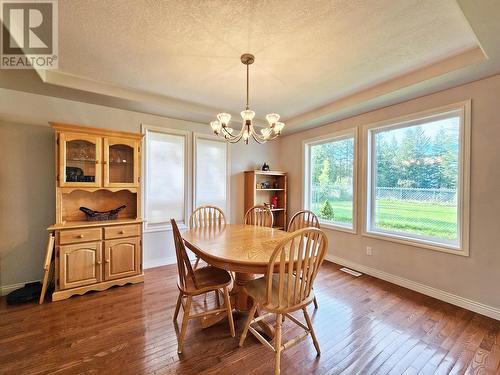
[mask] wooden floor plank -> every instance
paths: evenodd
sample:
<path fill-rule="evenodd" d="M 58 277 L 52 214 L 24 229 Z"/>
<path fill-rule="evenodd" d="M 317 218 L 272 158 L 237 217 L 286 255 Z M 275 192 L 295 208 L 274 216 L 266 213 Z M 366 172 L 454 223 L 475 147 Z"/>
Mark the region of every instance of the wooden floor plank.
<path fill-rule="evenodd" d="M 249 334 L 243 348 L 238 348 L 238 340 L 247 315 L 243 313 L 234 313 L 237 338 L 230 338 L 227 320 L 203 330 L 199 321 L 189 321 L 184 353 L 180 356 L 176 353 L 178 328 L 172 321 L 177 295 L 175 265 L 146 270 L 146 283 L 120 287 L 97 293 L 90 293 L 54 303 L 7 306 L 4 299 L 0 299 L 0 374 L 74 374 L 81 373 L 104 374 L 270 374 L 273 368 L 274 355 Z M 340 266 L 326 261 L 315 286 L 319 309 L 308 307 L 323 354 L 318 358 L 310 338 L 282 353 L 282 374 L 432 374 L 437 373 L 496 374 L 500 365 L 500 322 L 479 315 L 366 275 L 357 278 L 339 271 Z M 287 319 L 283 326 L 284 338 L 291 337 L 301 330 Z M 200 297 L 196 300 L 197 309 L 216 304 L 213 295 L 209 295 L 206 302 Z"/>

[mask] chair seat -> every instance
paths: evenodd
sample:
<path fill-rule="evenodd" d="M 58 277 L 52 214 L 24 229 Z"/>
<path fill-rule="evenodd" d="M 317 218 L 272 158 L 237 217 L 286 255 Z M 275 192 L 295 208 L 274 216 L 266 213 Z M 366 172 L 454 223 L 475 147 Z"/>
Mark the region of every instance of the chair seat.
<path fill-rule="evenodd" d="M 251 297 L 257 302 L 264 306 L 267 310 L 271 311 L 275 309 L 279 309 L 278 303 L 279 299 L 279 275 L 275 274 L 272 278 L 272 292 L 271 303 L 269 304 L 266 303 L 266 282 L 265 277 L 258 278 L 251 281 L 246 284 L 244 288 Z M 310 294 L 299 306 L 295 306 L 289 310 L 293 310 L 300 306 L 306 305 L 311 302 L 314 297 L 312 289 Z M 284 282 L 283 290 L 283 294 L 286 298 L 288 287 L 288 278 Z M 295 275 L 292 278 L 292 283 L 295 283 Z"/>
<path fill-rule="evenodd" d="M 186 281 L 186 285 L 183 289 L 178 282 L 178 288 L 185 293 L 194 295 L 199 294 L 212 290 L 222 288 L 230 284 L 231 280 L 230 274 L 226 271 L 222 269 L 216 267 L 210 266 L 205 267 L 194 270 L 194 274 L 198 285 L 197 289 L 194 284 L 189 277 Z"/>

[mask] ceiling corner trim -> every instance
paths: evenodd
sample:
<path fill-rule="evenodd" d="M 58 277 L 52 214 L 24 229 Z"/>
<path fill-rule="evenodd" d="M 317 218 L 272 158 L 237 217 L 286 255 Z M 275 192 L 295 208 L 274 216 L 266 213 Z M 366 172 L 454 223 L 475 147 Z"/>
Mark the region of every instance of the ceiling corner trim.
<path fill-rule="evenodd" d="M 287 124 L 291 128 L 299 128 L 302 124 L 306 124 L 320 118 L 332 115 L 339 111 L 350 107 L 354 107 L 370 100 L 422 82 L 483 61 L 488 59 L 481 47 L 477 46 L 453 56 L 419 69 L 412 71 L 363 90 L 335 101 L 331 103 L 300 115 L 288 119 Z"/>
<path fill-rule="evenodd" d="M 97 81 L 90 79 L 61 72 L 49 70 L 41 70 L 37 72 L 44 83 L 53 85 L 87 92 L 146 104 L 158 107 L 169 108 L 175 108 L 175 110 L 186 113 L 186 120 L 190 118 L 189 114 L 196 114 L 202 117 L 211 118 L 217 113 L 221 112 L 220 109 L 197 103 L 148 92 L 125 87 L 109 83 Z"/>

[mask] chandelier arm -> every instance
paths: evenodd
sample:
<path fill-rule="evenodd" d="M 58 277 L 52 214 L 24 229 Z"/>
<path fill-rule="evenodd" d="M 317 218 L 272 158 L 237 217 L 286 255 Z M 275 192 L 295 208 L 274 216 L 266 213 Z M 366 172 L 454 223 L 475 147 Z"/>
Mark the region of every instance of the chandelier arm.
<path fill-rule="evenodd" d="M 257 134 L 254 132 L 252 132 L 252 137 L 257 143 L 262 144 L 266 143 L 268 141 L 262 138 Z"/>
<path fill-rule="evenodd" d="M 234 135 L 230 133 L 224 127 L 222 128 L 224 135 L 220 134 L 221 138 L 222 137 L 231 143 L 235 143 L 239 141 L 242 138 L 244 130 L 244 127 L 242 127 L 242 128 L 238 134 Z"/>
<path fill-rule="evenodd" d="M 280 133 L 275 133 L 275 134 L 267 139 L 270 140 L 268 141 L 273 140 L 277 138 L 282 134 Z"/>
<path fill-rule="evenodd" d="M 228 132 L 226 128 L 224 127 L 221 128 L 222 132 L 222 134 L 223 132 L 225 137 L 227 135 L 229 137 L 237 137 Z"/>
<path fill-rule="evenodd" d="M 252 136 L 257 142 L 261 144 L 265 143 L 270 140 L 275 139 L 273 138 L 265 138 L 264 136 L 260 135 L 252 128 Z"/>
<path fill-rule="evenodd" d="M 241 140 L 242 136 L 243 135 L 239 135 L 235 137 L 230 139 L 229 138 L 225 138 L 226 141 L 233 144 L 236 143 L 237 143 Z"/>

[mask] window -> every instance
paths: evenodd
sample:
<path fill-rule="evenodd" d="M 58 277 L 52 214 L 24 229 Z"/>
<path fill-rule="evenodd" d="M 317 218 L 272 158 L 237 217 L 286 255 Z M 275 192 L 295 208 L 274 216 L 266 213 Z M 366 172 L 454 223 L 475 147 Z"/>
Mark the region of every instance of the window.
<path fill-rule="evenodd" d="M 229 196 L 228 181 L 229 145 L 226 141 L 210 136 L 196 134 L 194 138 L 195 146 L 194 191 L 194 208 L 203 205 L 214 205 L 220 207 L 228 216 L 229 210 L 229 205 L 227 197 Z"/>
<path fill-rule="evenodd" d="M 305 173 L 304 186 L 304 207 L 314 212 L 319 218 L 322 226 L 354 232 L 356 225 L 356 207 L 355 203 L 356 179 L 356 129 L 350 129 L 346 131 L 331 134 L 326 137 L 305 141 L 304 146 Z"/>
<path fill-rule="evenodd" d="M 185 222 L 188 207 L 186 207 L 188 187 L 188 132 L 151 127 L 144 127 L 146 134 L 145 140 L 146 146 L 145 168 L 146 172 L 145 189 L 145 198 L 146 230 L 162 230 L 170 227 L 170 219 L 174 218 L 181 223 Z"/>
<path fill-rule="evenodd" d="M 366 232 L 399 240 L 415 242 L 429 247 L 457 252 L 467 253 L 468 231 L 468 176 L 470 124 L 469 126 L 469 102 L 444 108 L 397 121 L 371 126 L 367 130 L 368 145 L 367 162 L 367 209 Z"/>

